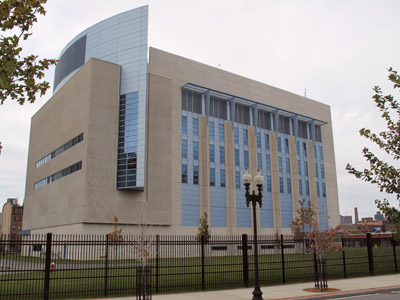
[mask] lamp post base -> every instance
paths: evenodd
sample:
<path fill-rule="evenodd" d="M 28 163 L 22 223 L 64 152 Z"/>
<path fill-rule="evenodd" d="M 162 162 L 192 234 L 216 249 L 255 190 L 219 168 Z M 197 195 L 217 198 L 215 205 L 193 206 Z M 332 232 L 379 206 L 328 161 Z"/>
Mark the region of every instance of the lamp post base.
<path fill-rule="evenodd" d="M 256 286 L 254 289 L 252 295 L 253 293 L 253 297 L 252 300 L 263 300 L 262 294 L 263 294 L 259 286 Z"/>

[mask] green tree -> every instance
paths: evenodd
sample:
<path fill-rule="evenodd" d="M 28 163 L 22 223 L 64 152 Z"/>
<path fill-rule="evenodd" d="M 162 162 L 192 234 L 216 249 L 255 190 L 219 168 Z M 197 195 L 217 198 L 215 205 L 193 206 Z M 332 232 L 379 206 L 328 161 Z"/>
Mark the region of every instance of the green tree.
<path fill-rule="evenodd" d="M 30 32 L 33 25 L 37 20 L 37 15 L 45 15 L 46 12 L 43 6 L 48 0 L 2 0 L 0 3 L 0 28 L 2 32 L 0 40 L 0 104 L 3 104 L 6 99 L 10 98 L 22 105 L 26 101 L 33 103 L 36 98 L 36 94 L 44 95 L 49 88 L 49 83 L 43 80 L 45 71 L 52 65 L 56 63 L 56 59 L 38 59 L 38 55 L 23 56 L 21 43 L 27 40 L 32 33 Z"/>
<path fill-rule="evenodd" d="M 387 154 L 397 163 L 400 157 L 400 107 L 399 103 L 391 94 L 383 95 L 380 87 L 376 85 L 373 89 L 375 93 L 373 97 L 375 104 L 378 108 L 386 124 L 387 129 L 377 134 L 366 128 L 363 128 L 359 131 L 360 135 L 368 139 L 380 147 L 380 149 Z M 396 199 L 400 202 L 400 169 L 383 160 L 373 153 L 366 146 L 362 151 L 364 158 L 369 162 L 369 167 L 361 171 L 348 164 L 346 166 L 346 170 L 357 178 L 377 185 L 380 191 L 396 195 Z M 385 215 L 390 222 L 396 223 L 400 221 L 400 211 L 396 208 L 391 206 L 387 199 L 381 200 L 377 199 L 375 202 L 377 206 Z M 400 77 L 396 71 L 390 68 L 388 78 L 394 85 L 394 89 L 400 89 Z"/>

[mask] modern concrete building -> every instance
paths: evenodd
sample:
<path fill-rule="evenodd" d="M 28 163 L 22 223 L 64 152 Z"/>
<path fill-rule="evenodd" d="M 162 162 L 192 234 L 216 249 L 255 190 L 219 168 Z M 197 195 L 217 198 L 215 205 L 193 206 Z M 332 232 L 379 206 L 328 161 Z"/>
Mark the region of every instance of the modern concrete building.
<path fill-rule="evenodd" d="M 258 168 L 265 178 L 263 204 L 258 213 L 261 234 L 290 233 L 289 225 L 295 216 L 299 198 L 310 199 L 319 212 L 321 226 L 336 225 L 339 221 L 338 197 L 330 106 L 326 105 L 235 74 L 150 47 L 147 43 L 148 7 L 144 6 L 107 19 L 85 30 L 72 40 L 61 52 L 55 74 L 54 95 L 32 118 L 26 183 L 24 229 L 34 232 L 75 233 L 106 233 L 112 231 L 113 216 L 117 216 L 125 234 L 135 232 L 137 223 L 143 223 L 143 206 L 147 211 L 145 224 L 156 225 L 157 233 L 196 234 L 200 216 L 207 211 L 213 234 L 230 234 L 251 233 L 251 211 L 246 206 L 241 176 L 247 167 L 254 177 Z"/>

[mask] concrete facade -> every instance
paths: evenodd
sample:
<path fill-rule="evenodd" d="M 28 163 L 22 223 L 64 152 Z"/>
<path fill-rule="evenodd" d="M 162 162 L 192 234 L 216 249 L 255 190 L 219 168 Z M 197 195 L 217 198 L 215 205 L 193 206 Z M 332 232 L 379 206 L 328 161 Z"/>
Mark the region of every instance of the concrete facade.
<path fill-rule="evenodd" d="M 251 233 L 251 210 L 245 206 L 244 188 L 240 178 L 246 167 L 254 177 L 259 168 L 265 178 L 263 208 L 257 211 L 261 234 L 290 233 L 289 223 L 295 217 L 299 198 L 309 198 L 326 224 L 335 225 L 340 222 L 330 106 L 215 68 L 150 47 L 145 80 L 138 86 L 127 87 L 124 75 L 130 63 L 86 54 L 84 64 L 60 81 L 54 95 L 32 118 L 26 185 L 24 230 L 40 233 L 51 231 L 55 233 L 109 233 L 114 216 L 118 217 L 124 233 L 134 233 L 143 219 L 138 214 L 146 214 L 145 223 L 154 226 L 153 232 L 175 234 L 196 234 L 200 216 L 207 211 L 213 234 L 232 234 Z M 140 141 L 135 145 L 135 152 L 128 150 L 131 136 L 127 133 L 132 127 L 136 136 L 144 135 L 143 150 Z M 135 178 L 136 186 L 120 188 L 118 183 L 120 173 Z M 259 111 L 268 114 L 271 129 L 259 127 Z M 183 107 L 186 91 L 191 94 L 195 107 Z M 287 118 L 290 128 L 284 133 L 279 129 L 281 118 Z M 128 152 L 127 170 L 120 170 L 121 155 Z M 134 110 L 134 117 L 145 122 L 129 123 L 128 109 Z M 210 103 L 217 103 L 222 116 L 216 117 Z M 116 16 L 105 21 L 112 25 L 123 17 Z M 138 98 L 138 103 L 128 104 L 129 97 Z M 305 126 L 306 138 L 301 136 L 300 126 Z M 243 110 L 243 121 L 238 120 L 239 108 Z M 90 28 L 93 37 L 99 29 L 95 26 Z M 134 161 L 135 173 L 131 173 L 130 160 Z M 142 77 L 143 66 L 134 69 Z M 145 92 L 140 92 L 144 83 L 146 87 Z M 100 30 L 106 30 L 102 21 Z M 316 129 L 321 129 L 320 135 L 316 134 Z M 81 37 L 81 33 L 69 45 Z M 143 181 L 137 179 L 143 175 Z"/>

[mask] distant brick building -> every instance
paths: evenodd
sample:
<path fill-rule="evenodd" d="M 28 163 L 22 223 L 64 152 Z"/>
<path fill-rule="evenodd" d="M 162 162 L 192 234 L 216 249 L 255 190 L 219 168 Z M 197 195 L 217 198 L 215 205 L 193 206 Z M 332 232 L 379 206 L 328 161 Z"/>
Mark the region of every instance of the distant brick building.
<path fill-rule="evenodd" d="M 1 223 L 1 234 L 8 236 L 11 243 L 8 245 L 6 245 L 6 250 L 16 250 L 16 244 L 12 242 L 17 240 L 18 232 L 22 231 L 23 215 L 23 206 L 19 205 L 17 199 L 13 198 L 9 198 L 5 204 L 3 205 Z"/>

